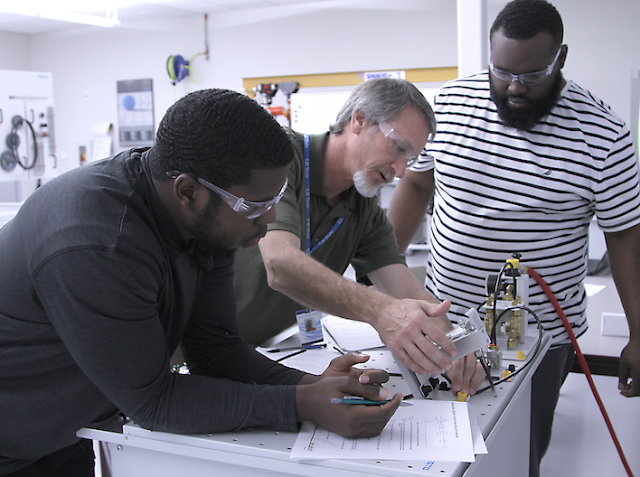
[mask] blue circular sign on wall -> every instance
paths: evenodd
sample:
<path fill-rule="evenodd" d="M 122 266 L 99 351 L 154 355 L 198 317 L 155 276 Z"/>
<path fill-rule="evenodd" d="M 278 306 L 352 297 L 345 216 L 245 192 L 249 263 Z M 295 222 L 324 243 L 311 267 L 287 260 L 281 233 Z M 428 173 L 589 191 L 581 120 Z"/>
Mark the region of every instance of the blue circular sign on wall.
<path fill-rule="evenodd" d="M 122 101 L 123 105 L 123 107 L 127 110 L 133 110 L 135 106 L 135 98 L 131 95 L 125 95 Z"/>

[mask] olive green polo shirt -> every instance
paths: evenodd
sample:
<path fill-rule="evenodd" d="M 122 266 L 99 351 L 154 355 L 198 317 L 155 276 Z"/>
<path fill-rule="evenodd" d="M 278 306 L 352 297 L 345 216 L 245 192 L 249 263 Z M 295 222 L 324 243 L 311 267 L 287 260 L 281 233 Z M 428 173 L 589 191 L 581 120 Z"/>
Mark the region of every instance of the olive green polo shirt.
<path fill-rule="evenodd" d="M 324 152 L 329 133 L 310 136 L 310 178 L 311 246 L 312 250 L 329 233 L 341 216 L 345 218 L 336 231 L 312 253 L 311 257 L 342 276 L 350 263 L 360 277 L 389 264 L 406 263 L 398 248 L 392 226 L 378 202 L 377 198 L 365 198 L 358 193 L 353 186 L 347 190 L 343 199 L 333 207 L 327 199 L 324 186 Z M 290 326 L 296 323 L 295 312 L 306 307 L 269 288 L 264 267 L 258 246 L 237 250 L 234 269 L 234 285 L 236 296 L 238 321 L 242 335 L 247 342 L 258 345 Z M 295 156 L 288 175 L 289 185 L 281 202 L 276 205 L 276 220 L 269 226 L 269 230 L 285 230 L 299 237 L 302 251 L 306 252 L 307 219 L 305 186 L 304 141 L 302 134 L 287 130 L 294 145 Z"/>

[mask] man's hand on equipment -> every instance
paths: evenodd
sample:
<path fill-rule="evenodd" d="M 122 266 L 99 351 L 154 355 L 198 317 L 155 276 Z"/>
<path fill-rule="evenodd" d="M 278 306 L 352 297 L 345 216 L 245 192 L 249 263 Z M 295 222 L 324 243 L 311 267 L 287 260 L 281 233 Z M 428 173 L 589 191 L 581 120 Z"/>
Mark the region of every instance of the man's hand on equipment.
<path fill-rule="evenodd" d="M 448 354 L 452 356 L 457 353 L 455 346 L 444 334 L 452 327 L 445 314 L 450 306 L 450 302 L 446 301 L 440 304 L 434 304 L 422 300 L 405 299 L 396 300 L 381 313 L 379 320 L 374 326 L 385 344 L 405 365 L 418 374 L 440 374 L 443 369 L 450 370 L 453 362 L 437 347 L 439 346 Z"/>
<path fill-rule="evenodd" d="M 451 370 L 446 372 L 451 381 L 451 393 L 456 394 L 461 391 L 469 395 L 474 395 L 486 376 L 484 369 L 473 353 L 454 361 Z"/>

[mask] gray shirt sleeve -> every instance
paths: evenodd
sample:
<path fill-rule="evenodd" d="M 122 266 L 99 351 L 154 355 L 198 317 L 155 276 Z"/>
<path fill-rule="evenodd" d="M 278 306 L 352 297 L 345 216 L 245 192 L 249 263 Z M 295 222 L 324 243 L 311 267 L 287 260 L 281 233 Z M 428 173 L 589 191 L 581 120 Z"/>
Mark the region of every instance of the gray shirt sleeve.
<path fill-rule="evenodd" d="M 195 369 L 216 377 L 172 374 L 169 368 L 170 352 L 167 347 L 167 333 L 180 333 L 183 323 L 162 323 L 158 314 L 159 280 L 155 271 L 140 264 L 136 258 L 98 250 L 75 250 L 59 254 L 39 269 L 34 279 L 35 292 L 66 348 L 87 379 L 119 409 L 141 426 L 154 430 L 183 433 L 217 432 L 260 426 L 283 430 L 296 430 L 294 383 L 303 375 L 267 361 L 239 340 L 235 326 L 230 265 L 209 273 L 199 272 L 199 281 L 206 279 L 206 284 L 194 298 L 193 312 L 187 327 L 188 354 L 195 356 Z M 88 403 L 74 402 L 82 397 L 70 397 L 69 406 L 90 407 Z M 183 300 L 191 299 L 185 289 L 177 298 Z M 172 283 L 177 290 L 185 283 Z M 195 339 L 203 329 L 207 332 Z"/>

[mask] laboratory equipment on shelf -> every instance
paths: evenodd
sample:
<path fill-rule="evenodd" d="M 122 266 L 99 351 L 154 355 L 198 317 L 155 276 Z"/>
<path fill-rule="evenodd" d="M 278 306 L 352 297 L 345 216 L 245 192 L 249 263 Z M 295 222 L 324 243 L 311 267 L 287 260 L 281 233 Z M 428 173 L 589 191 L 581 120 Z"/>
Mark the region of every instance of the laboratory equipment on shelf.
<path fill-rule="evenodd" d="M 53 85 L 51 73 L 43 72 L 0 70 L 0 162 L 0 181 L 49 178 L 57 175 L 57 164 L 54 119 Z"/>

